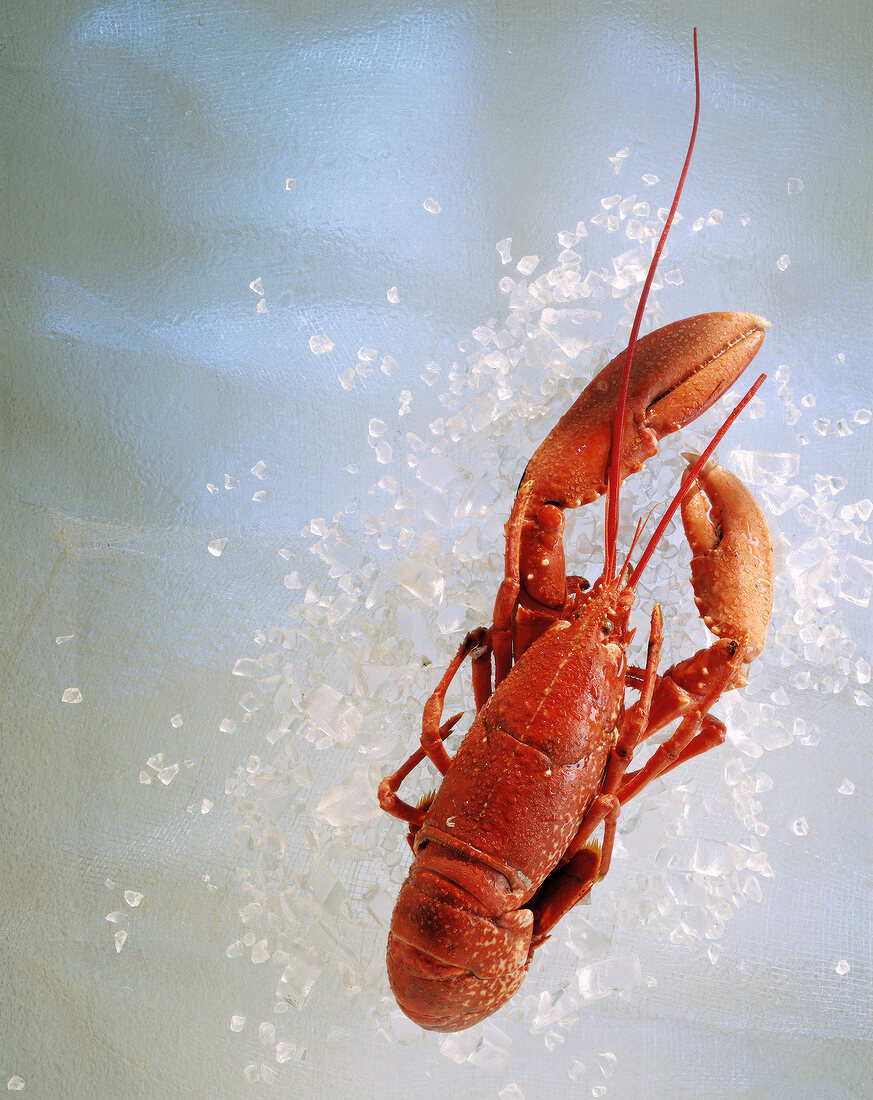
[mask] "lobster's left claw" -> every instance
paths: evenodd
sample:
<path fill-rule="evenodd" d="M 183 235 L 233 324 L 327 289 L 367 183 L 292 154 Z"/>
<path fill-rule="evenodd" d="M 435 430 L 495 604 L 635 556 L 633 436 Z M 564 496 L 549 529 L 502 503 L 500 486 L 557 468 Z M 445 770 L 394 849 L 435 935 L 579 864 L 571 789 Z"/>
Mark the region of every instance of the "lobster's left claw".
<path fill-rule="evenodd" d="M 745 485 L 725 468 L 710 460 L 699 473 L 695 485 L 682 502 L 682 519 L 693 554 L 691 569 L 695 601 L 708 628 L 718 637 L 735 642 L 742 648 L 742 662 L 747 666 L 763 649 L 772 612 L 773 594 L 773 549 L 769 528 L 759 506 Z M 686 454 L 685 459 L 693 463 L 699 456 Z"/>

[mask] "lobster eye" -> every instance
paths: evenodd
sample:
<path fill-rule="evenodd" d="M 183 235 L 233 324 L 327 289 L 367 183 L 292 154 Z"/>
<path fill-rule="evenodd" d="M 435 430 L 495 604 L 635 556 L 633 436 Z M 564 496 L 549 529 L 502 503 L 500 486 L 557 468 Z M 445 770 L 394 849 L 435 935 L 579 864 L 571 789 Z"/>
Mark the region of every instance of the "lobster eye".
<path fill-rule="evenodd" d="M 602 633 L 606 636 L 610 635 L 614 628 L 611 618 L 607 617 L 603 620 L 602 629 Z"/>

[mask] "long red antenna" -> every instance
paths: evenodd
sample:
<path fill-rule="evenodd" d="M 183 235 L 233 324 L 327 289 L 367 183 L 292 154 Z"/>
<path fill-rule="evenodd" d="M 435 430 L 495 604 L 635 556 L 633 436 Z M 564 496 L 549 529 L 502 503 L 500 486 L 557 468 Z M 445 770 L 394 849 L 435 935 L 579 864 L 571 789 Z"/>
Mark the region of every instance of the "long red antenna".
<path fill-rule="evenodd" d="M 697 29 L 693 28 L 693 43 L 695 78 L 695 110 L 691 135 L 684 163 L 670 210 L 656 247 L 639 300 L 624 361 L 617 411 L 617 418 L 612 447 L 606 515 L 606 548 L 604 578 L 611 581 L 615 574 L 618 521 L 618 506 L 621 456 L 623 447 L 624 425 L 632 360 L 649 292 L 665 242 L 673 221 L 689 167 L 697 132 L 700 109 L 700 86 L 697 41 Z"/>
<path fill-rule="evenodd" d="M 761 374 L 749 390 L 727 418 L 703 452 L 687 471 L 679 488 L 668 508 L 652 535 L 641 557 L 628 582 L 628 587 L 635 588 L 657 544 L 677 509 L 688 492 L 696 477 L 726 433 L 766 379 L 766 374 Z"/>

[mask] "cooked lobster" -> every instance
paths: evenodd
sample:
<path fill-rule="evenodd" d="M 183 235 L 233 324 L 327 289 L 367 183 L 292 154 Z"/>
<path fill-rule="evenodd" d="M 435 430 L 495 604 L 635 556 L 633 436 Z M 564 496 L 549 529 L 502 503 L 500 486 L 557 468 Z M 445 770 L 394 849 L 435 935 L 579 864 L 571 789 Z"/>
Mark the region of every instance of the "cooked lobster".
<path fill-rule="evenodd" d="M 700 456 L 692 455 L 682 483 L 634 569 L 629 565 L 642 522 L 621 568 L 617 564 L 619 486 L 657 451 L 658 441 L 702 414 L 734 384 L 760 348 L 768 322 L 750 313 L 710 313 L 677 322 L 637 339 L 648 290 L 681 194 L 696 136 L 700 96 L 695 32 L 696 115 L 685 163 L 643 290 L 627 349 L 601 370 L 536 451 L 524 472 L 506 529 L 506 566 L 491 625 L 468 634 L 424 709 L 420 747 L 378 790 L 381 807 L 407 823 L 414 861 L 399 893 L 389 933 L 387 963 L 390 983 L 402 1011 L 424 1028 L 448 1032 L 467 1028 L 497 1010 L 518 990 L 535 952 L 565 913 L 587 895 L 609 866 L 620 808 L 652 780 L 725 740 L 725 726 L 709 712 L 723 692 L 745 685 L 748 666 L 763 649 L 772 609 L 772 543 L 764 516 L 744 484 L 710 458 L 714 447 L 765 378 L 760 377 Z M 678 507 L 692 551 L 692 583 L 699 612 L 716 639 L 709 647 L 659 673 L 663 614 L 654 606 L 645 667 L 629 666 L 630 616 L 640 575 Z M 565 511 L 607 494 L 604 569 L 593 585 L 566 573 L 562 538 Z M 443 744 L 461 715 L 441 720 L 447 688 L 468 655 L 472 660 L 477 715 L 452 760 Z M 443 776 L 438 790 L 415 807 L 398 796 L 399 785 L 426 756 Z M 679 724 L 640 768 L 627 772 L 636 748 L 674 720 Z M 626 689 L 639 693 L 635 702 L 626 705 Z"/>

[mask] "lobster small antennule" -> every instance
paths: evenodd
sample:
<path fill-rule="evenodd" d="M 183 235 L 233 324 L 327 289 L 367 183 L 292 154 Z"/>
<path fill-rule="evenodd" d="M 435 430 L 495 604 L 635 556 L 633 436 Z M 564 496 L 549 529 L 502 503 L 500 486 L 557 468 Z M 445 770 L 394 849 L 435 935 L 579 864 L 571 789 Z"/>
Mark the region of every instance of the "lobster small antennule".
<path fill-rule="evenodd" d="M 609 579 L 614 575 L 617 546 L 618 514 L 620 479 L 620 467 L 624 436 L 624 427 L 631 368 L 640 328 L 650 289 L 659 260 L 676 212 L 687 175 L 696 139 L 700 110 L 700 86 L 696 26 L 693 31 L 693 46 L 695 81 L 695 108 L 691 134 L 685 158 L 670 209 L 650 264 L 635 314 L 622 372 L 609 476 L 609 491 L 607 501 L 605 543 L 606 550 L 604 576 Z"/>

